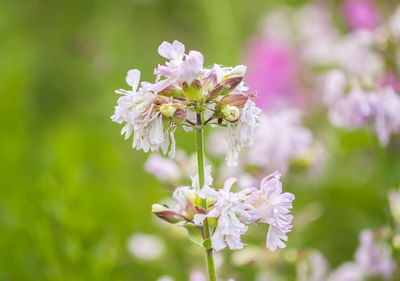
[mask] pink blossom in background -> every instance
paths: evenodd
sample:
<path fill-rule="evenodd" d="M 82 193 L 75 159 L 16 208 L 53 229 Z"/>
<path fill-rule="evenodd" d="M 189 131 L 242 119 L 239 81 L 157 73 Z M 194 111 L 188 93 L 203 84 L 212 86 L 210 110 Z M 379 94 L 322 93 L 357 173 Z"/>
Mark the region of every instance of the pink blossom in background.
<path fill-rule="evenodd" d="M 384 86 L 388 86 L 392 87 L 395 91 L 400 92 L 400 78 L 398 77 L 394 74 L 390 72 L 389 72 L 385 74 L 381 82 L 382 85 Z"/>
<path fill-rule="evenodd" d="M 299 84 L 296 78 L 298 70 L 298 66 L 296 57 L 294 53 L 285 43 L 274 40 L 268 40 L 257 38 L 250 43 L 246 59 L 246 63 L 248 66 L 248 71 L 246 75 L 246 83 L 252 90 L 257 92 L 257 97 L 255 100 L 258 106 L 262 108 L 272 108 L 281 105 L 293 104 L 298 105 L 303 103 L 303 100 L 299 93 Z"/>
<path fill-rule="evenodd" d="M 190 275 L 190 281 L 207 281 L 206 277 L 205 276 L 202 272 L 203 271 L 197 270 L 193 270 Z"/>
<path fill-rule="evenodd" d="M 369 0 L 348 0 L 344 2 L 342 9 L 343 15 L 346 22 L 350 29 L 354 30 L 359 29 L 373 29 L 378 26 L 380 19 L 377 9 L 373 2 Z"/>

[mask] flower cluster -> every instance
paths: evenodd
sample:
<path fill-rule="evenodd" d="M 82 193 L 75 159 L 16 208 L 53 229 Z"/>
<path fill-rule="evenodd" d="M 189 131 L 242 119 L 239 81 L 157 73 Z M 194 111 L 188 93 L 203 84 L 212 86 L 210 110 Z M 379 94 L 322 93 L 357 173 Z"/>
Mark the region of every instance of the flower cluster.
<path fill-rule="evenodd" d="M 317 74 L 310 82 L 313 88 L 320 94 L 322 91 L 324 104 L 329 110 L 329 119 L 333 125 L 353 129 L 358 129 L 371 124 L 377 135 L 382 146 L 386 146 L 389 142 L 392 135 L 400 132 L 400 118 L 397 113 L 400 109 L 400 5 L 395 11 L 392 16 L 383 21 L 371 2 L 367 0 L 349 0 L 344 2 L 343 9 L 344 18 L 350 28 L 350 32 L 342 36 L 331 19 L 329 11 L 325 6 L 308 5 L 297 10 L 285 9 L 271 13 L 265 18 L 262 33 L 265 40 L 273 41 L 285 46 L 290 50 L 296 49 L 298 58 L 293 62 L 300 62 L 306 73 L 310 71 Z M 292 93 L 288 100 L 297 96 Z M 325 69 L 329 71 L 324 75 Z M 313 71 L 318 68 L 318 72 Z"/>
<path fill-rule="evenodd" d="M 174 133 L 177 126 L 192 127 L 210 124 L 227 127 L 227 133 L 226 138 L 228 143 L 227 164 L 233 166 L 237 164 L 237 159 L 240 148 L 251 144 L 251 139 L 258 125 L 260 111 L 251 99 L 256 96 L 249 92 L 243 81 L 246 70 L 246 66 L 224 67 L 216 64 L 211 68 L 203 68 L 204 61 L 203 56 L 199 51 L 191 51 L 186 55 L 184 45 L 176 40 L 172 44 L 164 41 L 158 48 L 159 54 L 169 60 L 163 65 L 159 65 L 154 71 L 156 78 L 155 83 L 141 82 L 139 89 L 140 72 L 135 69 L 129 71 L 126 80 L 133 90 L 120 90 L 116 91 L 120 96 L 112 120 L 116 122 L 125 124 L 121 132 L 127 140 L 133 133 L 133 147 L 138 150 L 149 151 L 156 151 L 161 149 L 164 155 L 168 154 L 171 159 L 175 157 L 175 144 Z M 208 119 L 203 123 L 199 124 L 198 115 L 204 115 Z"/>
<path fill-rule="evenodd" d="M 287 233 L 291 231 L 292 225 L 291 226 L 292 217 L 289 213 L 294 199 L 294 195 L 290 193 L 282 193 L 282 185 L 280 181 L 280 173 L 276 172 L 264 178 L 261 182 L 259 187 L 244 188 L 240 192 L 236 192 L 231 191 L 232 185 L 238 180 L 235 178 L 228 178 L 225 182 L 223 188 L 216 190 L 212 188 L 213 180 L 211 176 L 211 166 L 206 167 L 206 178 L 204 186 L 200 188 L 197 175 L 192 178 L 192 186 L 179 187 L 175 191 L 173 196 L 177 205 L 171 208 L 157 204 L 153 205 L 153 211 L 156 215 L 165 220 L 172 223 L 180 223 L 189 228 L 196 227 L 202 232 L 202 223 L 206 218 L 213 227 L 211 242 L 212 248 L 218 251 L 223 249 L 228 246 L 231 250 L 237 250 L 242 249 L 245 244 L 241 241 L 241 237 L 247 230 L 249 225 L 259 222 L 269 224 L 269 230 L 267 236 L 266 244 L 267 248 L 273 251 L 279 248 L 284 248 L 285 245 L 283 241 L 287 241 Z M 207 212 L 200 204 L 202 198 L 209 203 L 210 207 Z"/>
<path fill-rule="evenodd" d="M 372 29 L 352 32 L 337 42 L 336 58 L 335 63 L 339 68 L 331 71 L 326 74 L 324 82 L 324 103 L 329 107 L 329 118 L 334 125 L 354 129 L 360 128 L 372 122 L 381 145 L 385 146 L 389 143 L 391 135 L 400 132 L 400 117 L 398 113 L 400 109 L 400 64 L 398 47 L 400 46 L 399 25 L 397 24 L 400 20 L 400 5 L 394 15 L 380 25 Z"/>
<path fill-rule="evenodd" d="M 357 129 L 362 127 L 369 123 L 373 122 L 373 126 L 382 145 L 386 146 L 389 142 L 391 135 L 400 131 L 400 117 L 398 113 L 400 109 L 400 96 L 391 86 L 377 87 L 373 87 L 366 85 L 371 82 L 359 80 L 349 80 L 341 71 L 331 71 L 327 76 L 325 92 L 325 101 L 329 108 L 329 116 L 330 120 L 334 125 L 348 128 Z"/>
<path fill-rule="evenodd" d="M 330 275 L 327 281 L 352 280 L 365 280 L 365 278 L 377 277 L 380 276 L 386 280 L 390 280 L 396 266 L 394 261 L 391 256 L 391 249 L 385 242 L 379 242 L 379 240 L 373 232 L 369 230 L 361 231 L 360 238 L 360 244 L 356 251 L 354 261 L 345 263 L 333 272 Z"/>
<path fill-rule="evenodd" d="M 359 245 L 355 253 L 353 261 L 346 262 L 330 272 L 327 261 L 322 254 L 315 250 L 308 251 L 300 260 L 297 267 L 297 280 L 306 281 L 341 281 L 345 280 L 354 281 L 360 281 L 379 277 L 385 280 L 391 280 L 396 266 L 395 262 L 392 257 L 392 253 L 388 244 L 386 243 L 381 231 L 374 232 L 370 230 L 363 230 L 359 236 Z"/>

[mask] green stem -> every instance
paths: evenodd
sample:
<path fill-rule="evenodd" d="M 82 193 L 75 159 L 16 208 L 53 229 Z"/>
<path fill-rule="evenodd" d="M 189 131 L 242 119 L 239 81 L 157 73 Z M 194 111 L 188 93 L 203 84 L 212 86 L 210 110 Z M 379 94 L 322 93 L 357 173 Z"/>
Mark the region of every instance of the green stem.
<path fill-rule="evenodd" d="M 201 189 L 204 184 L 205 179 L 204 174 L 204 156 L 203 133 L 203 125 L 201 113 L 197 113 L 196 136 L 197 157 L 198 161 L 199 185 Z M 206 249 L 206 255 L 208 268 L 209 278 L 210 281 L 216 281 L 216 276 L 214 263 L 213 252 L 212 248 L 210 249 Z M 204 240 L 210 239 L 210 230 L 207 218 L 203 221 Z M 208 206 L 206 200 L 202 199 L 201 203 L 203 208 L 207 211 Z"/>

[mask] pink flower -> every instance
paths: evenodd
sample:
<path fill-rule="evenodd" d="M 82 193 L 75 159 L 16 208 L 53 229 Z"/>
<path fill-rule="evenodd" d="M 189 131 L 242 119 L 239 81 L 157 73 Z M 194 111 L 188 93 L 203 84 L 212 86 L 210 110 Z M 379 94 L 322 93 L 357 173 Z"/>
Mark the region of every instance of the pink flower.
<path fill-rule="evenodd" d="M 131 254 L 135 257 L 139 259 L 146 260 L 154 260 L 158 258 L 163 254 L 165 246 L 162 240 L 158 237 L 154 235 L 139 233 L 135 233 L 129 238 L 128 243 L 128 249 Z"/>
<path fill-rule="evenodd" d="M 400 131 L 400 97 L 392 88 L 386 87 L 388 88 L 383 89 L 381 94 L 378 97 L 375 121 L 375 129 L 379 138 L 381 145 L 385 146 L 389 143 L 391 135 Z"/>
<path fill-rule="evenodd" d="M 154 175 L 158 180 L 163 181 L 168 181 L 172 180 L 177 179 L 181 176 L 181 173 L 179 168 L 175 161 L 162 157 L 158 154 L 151 154 L 151 155 L 147 160 L 145 164 L 145 168 L 146 172 L 147 172 Z"/>
<path fill-rule="evenodd" d="M 171 60 L 182 60 L 185 50 L 185 46 L 180 42 L 176 40 L 174 40 L 172 44 L 168 42 L 165 41 L 159 46 L 158 51 L 159 54 L 164 57 Z"/>
<path fill-rule="evenodd" d="M 374 4 L 369 0 L 346 0 L 343 5 L 342 10 L 344 18 L 351 30 L 360 29 L 373 29 L 379 25 L 380 19 L 378 12 Z"/>
<path fill-rule="evenodd" d="M 257 207 L 249 211 L 253 221 L 259 221 L 270 225 L 267 237 L 266 245 L 269 250 L 274 251 L 278 248 L 283 248 L 287 246 L 280 240 L 288 241 L 286 233 L 291 231 L 292 226 L 291 223 L 293 216 L 289 214 L 290 210 L 292 207 L 292 203 L 295 198 L 292 193 L 282 193 L 282 184 L 280 180 L 281 173 L 275 172 L 261 180 L 260 189 L 254 189 L 250 192 L 250 196 L 248 202 Z"/>
<path fill-rule="evenodd" d="M 278 106 L 281 104 L 302 104 L 303 100 L 299 93 L 299 84 L 297 79 L 298 65 L 294 52 L 284 43 L 277 41 L 260 39 L 258 38 L 251 42 L 248 50 L 247 57 L 248 73 L 246 77 L 246 84 L 252 89 L 256 91 L 258 95 L 255 100 L 258 105 L 262 108 L 270 108 Z"/>
<path fill-rule="evenodd" d="M 330 274 L 328 278 L 327 277 L 327 281 L 363 281 L 364 279 L 363 274 L 364 274 L 362 269 L 354 262 L 347 262 L 342 265 Z"/>
<path fill-rule="evenodd" d="M 190 279 L 188 280 L 193 281 L 207 281 L 207 279 L 203 273 L 201 271 L 197 270 L 193 270 L 190 275 Z"/>
<path fill-rule="evenodd" d="M 374 96 L 370 93 L 365 92 L 360 89 L 354 89 L 344 98 L 334 106 L 330 116 L 333 123 L 339 126 L 347 126 L 351 128 L 360 128 L 366 124 L 372 117 L 374 113 Z"/>
<path fill-rule="evenodd" d="M 390 280 L 396 267 L 396 264 L 392 257 L 390 246 L 383 242 L 379 242 L 375 239 L 373 231 L 365 230 L 360 233 L 360 243 L 355 254 L 355 261 L 347 262 L 342 265 L 328 276 L 327 281 L 361 281 L 371 277 L 383 277 L 384 280 Z"/>
<path fill-rule="evenodd" d="M 188 55 L 185 54 L 185 47 L 180 41 L 175 40 L 172 44 L 164 41 L 159 47 L 158 50 L 159 54 L 169 60 L 164 65 L 160 65 L 153 71 L 157 76 L 157 81 L 153 84 L 145 84 L 146 89 L 157 93 L 170 86 L 178 86 L 179 82 L 187 81 L 185 82 L 190 83 L 204 71 L 203 67 L 204 59 L 202 54 L 197 51 L 190 51 Z M 166 79 L 160 80 L 163 76 Z"/>
<path fill-rule="evenodd" d="M 400 92 L 400 78 L 399 78 L 394 74 L 390 72 L 385 74 L 381 82 L 382 86 L 388 86 L 394 89 L 395 91 Z"/>
<path fill-rule="evenodd" d="M 386 280 L 390 279 L 393 273 L 396 266 L 395 263 L 391 257 L 391 253 L 389 248 L 384 245 L 380 245 L 374 241 L 373 231 L 367 230 L 363 230 L 360 235 L 360 244 L 355 254 L 355 259 L 357 263 L 364 271 L 369 276 L 383 276 Z"/>

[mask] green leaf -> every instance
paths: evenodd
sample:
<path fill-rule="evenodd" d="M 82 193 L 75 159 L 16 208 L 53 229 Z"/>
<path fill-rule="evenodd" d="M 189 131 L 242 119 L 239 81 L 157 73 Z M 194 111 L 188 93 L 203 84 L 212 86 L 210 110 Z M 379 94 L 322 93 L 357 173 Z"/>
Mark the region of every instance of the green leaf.
<path fill-rule="evenodd" d="M 184 226 L 187 230 L 189 235 L 189 239 L 194 243 L 201 247 L 203 247 L 203 237 L 200 228 L 197 227 L 192 224 L 185 224 Z"/>

